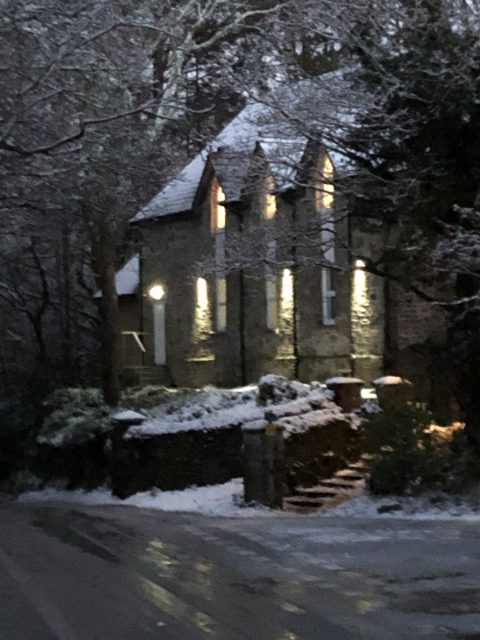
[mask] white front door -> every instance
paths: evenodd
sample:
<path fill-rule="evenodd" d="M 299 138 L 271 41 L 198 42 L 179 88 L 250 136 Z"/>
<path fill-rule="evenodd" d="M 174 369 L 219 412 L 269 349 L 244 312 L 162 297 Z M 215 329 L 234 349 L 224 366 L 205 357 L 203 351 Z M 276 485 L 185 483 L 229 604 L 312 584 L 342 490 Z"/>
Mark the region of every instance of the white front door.
<path fill-rule="evenodd" d="M 158 301 L 153 304 L 153 311 L 154 317 L 153 321 L 154 331 L 154 361 L 156 365 L 166 365 L 166 339 L 165 316 L 165 303 L 162 301 Z"/>

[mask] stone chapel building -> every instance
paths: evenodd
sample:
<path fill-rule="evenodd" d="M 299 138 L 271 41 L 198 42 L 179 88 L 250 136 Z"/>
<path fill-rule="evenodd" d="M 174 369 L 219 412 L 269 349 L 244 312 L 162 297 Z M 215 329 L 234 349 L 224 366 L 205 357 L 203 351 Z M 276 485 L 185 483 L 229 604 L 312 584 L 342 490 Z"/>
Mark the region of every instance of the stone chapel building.
<path fill-rule="evenodd" d="M 369 382 L 383 373 L 395 372 L 425 384 L 428 366 L 438 366 L 427 358 L 422 345 L 442 344 L 443 320 L 432 307 L 388 282 L 365 272 L 363 260 L 382 240 L 356 229 L 335 191 L 336 179 L 345 168 L 341 158 L 324 146 L 317 146 L 268 120 L 263 109 L 256 105 L 247 107 L 153 199 L 132 221 L 141 234 L 139 253 L 133 256 L 116 276 L 122 319 L 124 368 L 128 379 L 195 387 L 209 384 L 229 386 L 251 382 L 270 372 L 306 381 L 321 380 L 334 375 L 354 375 Z M 424 395 L 433 391 L 425 386 Z"/>

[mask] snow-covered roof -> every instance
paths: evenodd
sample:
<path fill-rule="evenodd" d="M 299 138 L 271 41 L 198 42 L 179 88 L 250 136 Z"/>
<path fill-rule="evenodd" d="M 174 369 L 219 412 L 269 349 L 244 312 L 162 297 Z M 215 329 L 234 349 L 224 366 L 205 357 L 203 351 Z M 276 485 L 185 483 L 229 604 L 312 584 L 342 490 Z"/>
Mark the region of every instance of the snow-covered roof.
<path fill-rule="evenodd" d="M 116 274 L 115 278 L 117 295 L 120 296 L 137 294 L 140 284 L 140 259 L 139 254 L 134 254 Z M 102 298 L 101 291 L 96 291 L 94 298 Z"/>
<path fill-rule="evenodd" d="M 225 175 L 219 170 L 221 180 L 227 199 L 232 200 L 238 199 L 239 195 L 238 183 L 242 173 L 246 173 L 248 166 L 244 159 L 249 159 L 255 148 L 258 137 L 258 118 L 262 110 L 261 105 L 251 104 L 244 109 L 221 131 L 219 135 L 187 164 L 177 177 L 170 182 L 134 217 L 133 221 L 137 221 L 161 217 L 175 213 L 187 211 L 192 208 L 199 185 L 209 157 L 212 153 L 212 162 L 222 166 Z M 226 174 L 226 163 L 222 161 L 222 157 L 227 158 L 236 157 L 236 170 Z M 240 163 L 242 171 L 237 171 Z"/>
<path fill-rule="evenodd" d="M 140 285 L 140 261 L 139 254 L 134 254 L 130 260 L 116 273 L 116 285 L 117 295 L 129 295 L 137 293 Z"/>
<path fill-rule="evenodd" d="M 259 148 L 268 163 L 278 189 L 285 190 L 294 186 L 299 165 L 305 152 L 312 126 L 319 129 L 335 168 L 345 170 L 347 163 L 341 149 L 336 149 L 334 143 L 340 128 L 351 125 L 359 108 L 357 104 L 353 104 L 344 74 L 339 71 L 323 75 L 317 82 L 305 81 L 295 87 L 285 88 L 270 96 L 267 103 L 256 102 L 246 106 L 209 144 L 186 165 L 179 175 L 167 184 L 131 221 L 137 222 L 192 210 L 206 166 L 209 161 L 224 190 L 227 202 L 234 202 L 240 199 L 254 151 Z"/>

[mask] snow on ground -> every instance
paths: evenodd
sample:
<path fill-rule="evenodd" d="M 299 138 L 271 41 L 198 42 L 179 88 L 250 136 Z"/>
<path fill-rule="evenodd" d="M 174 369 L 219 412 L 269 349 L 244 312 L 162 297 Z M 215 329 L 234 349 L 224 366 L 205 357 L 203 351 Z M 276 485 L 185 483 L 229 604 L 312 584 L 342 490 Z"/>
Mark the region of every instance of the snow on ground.
<path fill-rule="evenodd" d="M 32 491 L 20 495 L 18 501 L 22 503 L 65 503 L 92 506 L 108 505 L 119 506 L 126 506 L 151 509 L 162 511 L 188 512 L 211 516 L 232 517 L 247 517 L 275 515 L 274 511 L 261 506 L 246 506 L 243 502 L 243 479 L 237 478 L 224 484 L 210 486 L 189 488 L 182 491 L 165 491 L 153 490 L 136 494 L 124 500 L 114 497 L 107 488 L 102 488 L 88 492 L 82 490 L 70 491 L 65 491 L 49 488 L 39 491 Z"/>
<path fill-rule="evenodd" d="M 31 491 L 20 495 L 17 500 L 22 503 L 64 503 L 91 506 L 109 505 L 134 507 L 173 512 L 187 512 L 218 517 L 248 518 L 283 515 L 293 517 L 298 514 L 273 510 L 260 506 L 246 506 L 243 502 L 243 480 L 238 478 L 224 484 L 201 487 L 193 487 L 180 491 L 164 491 L 154 490 L 136 494 L 124 500 L 114 497 L 106 487 L 89 492 L 81 490 L 69 491 L 48 488 L 38 491 Z M 365 493 L 328 511 L 301 516 L 310 522 L 314 518 L 326 519 L 338 517 L 344 519 L 372 518 L 378 520 L 398 519 L 429 520 L 456 520 L 480 522 L 480 500 L 470 496 L 451 496 L 444 494 L 427 494 L 423 496 L 409 497 L 402 496 L 376 497 Z M 379 509 L 389 507 L 397 510 L 379 513 Z M 317 521 L 319 530 L 325 526 Z"/>
<path fill-rule="evenodd" d="M 323 513 L 321 517 L 360 518 L 433 520 L 453 520 L 480 521 L 480 499 L 472 495 L 459 496 L 437 493 L 428 493 L 418 496 L 372 496 L 366 490 L 363 494 Z"/>

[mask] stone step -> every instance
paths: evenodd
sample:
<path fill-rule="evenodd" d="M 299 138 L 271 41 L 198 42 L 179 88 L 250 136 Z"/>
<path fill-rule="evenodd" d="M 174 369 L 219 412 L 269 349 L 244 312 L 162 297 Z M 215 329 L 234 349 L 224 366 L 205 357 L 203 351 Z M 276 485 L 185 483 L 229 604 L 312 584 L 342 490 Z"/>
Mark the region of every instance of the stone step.
<path fill-rule="evenodd" d="M 284 498 L 284 510 L 307 514 L 323 509 L 324 510 L 338 505 L 356 496 L 365 485 L 370 471 L 368 462 L 372 457 L 367 454 L 358 461 L 336 472 L 333 477 L 320 481 L 318 485 L 310 487 L 295 487 L 294 495 Z"/>
<path fill-rule="evenodd" d="M 353 481 L 361 480 L 365 479 L 367 474 L 359 473 L 358 471 L 349 469 L 345 469 L 339 471 L 334 474 L 334 477 Z"/>
<path fill-rule="evenodd" d="M 286 507 L 284 506 L 302 507 L 310 509 L 316 509 L 320 508 L 324 505 L 324 501 L 319 498 L 314 498 L 302 496 L 288 496 L 283 499 L 284 508 Z"/>
<path fill-rule="evenodd" d="M 359 473 L 366 474 L 370 473 L 370 466 L 364 463 L 358 462 L 357 463 L 353 463 L 348 465 L 348 470 L 355 471 Z"/>
<path fill-rule="evenodd" d="M 338 478 L 333 477 L 333 478 L 322 480 L 320 484 L 321 486 L 347 490 L 352 490 L 357 488 L 363 484 L 364 479 L 358 480 L 349 480 Z"/>
<path fill-rule="evenodd" d="M 375 457 L 375 456 L 376 455 L 372 454 L 365 453 L 360 456 L 359 462 L 363 462 L 365 464 L 369 465 Z"/>
<path fill-rule="evenodd" d="M 333 488 L 327 488 L 321 485 L 317 485 L 310 487 L 295 487 L 294 492 L 295 496 L 300 496 L 318 498 L 322 498 L 322 499 L 334 497 L 338 494 Z"/>

